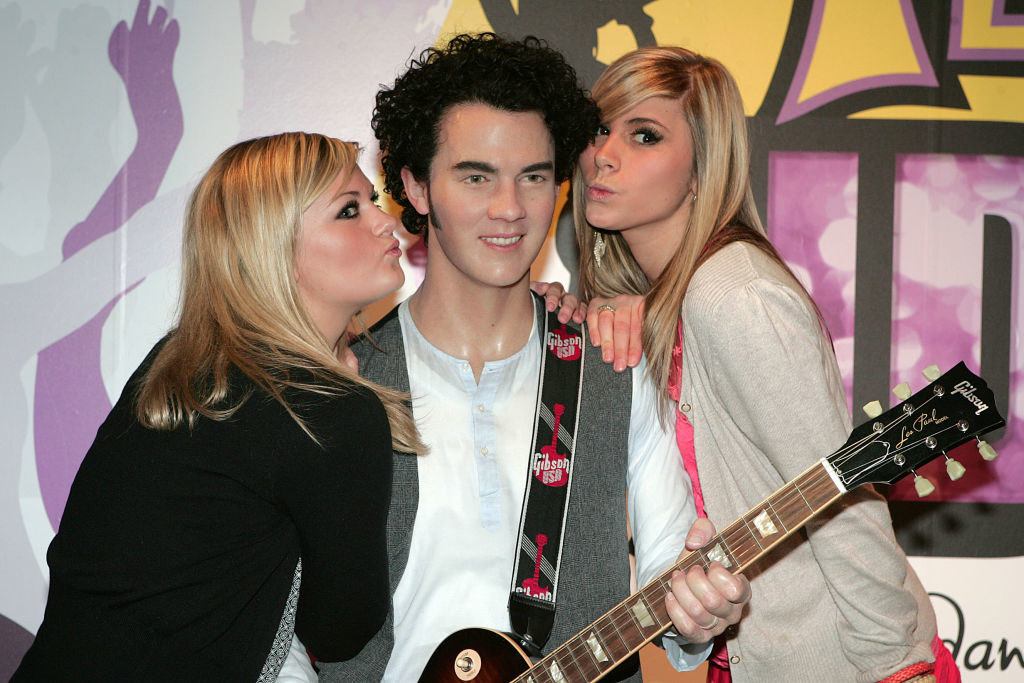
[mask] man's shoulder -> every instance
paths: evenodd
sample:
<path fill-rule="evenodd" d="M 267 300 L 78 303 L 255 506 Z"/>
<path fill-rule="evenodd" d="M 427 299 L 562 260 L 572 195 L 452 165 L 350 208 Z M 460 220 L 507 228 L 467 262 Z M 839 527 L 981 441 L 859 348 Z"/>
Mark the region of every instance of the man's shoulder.
<path fill-rule="evenodd" d="M 583 381 L 588 387 L 597 384 L 606 385 L 617 390 L 628 390 L 632 383 L 632 372 L 615 372 L 611 363 L 607 363 L 603 360 L 601 347 L 592 345 L 589 341 L 589 333 L 584 322 L 581 330 L 584 353 L 584 372 Z"/>
<path fill-rule="evenodd" d="M 406 359 L 401 325 L 397 306 L 351 343 L 351 348 L 358 361 L 360 375 L 376 383 L 403 391 L 407 391 L 408 378 L 405 363 Z"/>
<path fill-rule="evenodd" d="M 382 353 L 386 354 L 394 350 L 401 350 L 403 343 L 401 325 L 399 318 L 399 309 L 397 305 L 384 316 L 351 342 L 350 347 L 360 361 L 373 355 Z"/>

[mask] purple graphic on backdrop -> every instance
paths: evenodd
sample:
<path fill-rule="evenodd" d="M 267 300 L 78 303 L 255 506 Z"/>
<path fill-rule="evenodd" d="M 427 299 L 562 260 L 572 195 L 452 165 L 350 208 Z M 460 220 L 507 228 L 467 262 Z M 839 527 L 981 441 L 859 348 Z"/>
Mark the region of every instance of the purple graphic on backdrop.
<path fill-rule="evenodd" d="M 939 155 L 906 155 L 897 158 L 897 204 L 894 258 L 893 384 L 916 375 L 918 369 L 933 362 L 946 369 L 962 359 L 976 371 L 980 364 L 980 339 L 982 332 L 982 225 L 985 214 L 1005 216 L 1016 229 L 1016 251 L 1020 253 L 1019 233 L 1024 211 L 1024 158 Z M 1024 503 L 1024 437 L 1018 425 L 1023 417 L 1019 397 L 1024 376 L 1019 350 L 1010 359 L 1010 405 L 1000 406 L 1009 426 L 999 444 L 1000 458 L 983 464 L 972 451 L 974 445 L 966 445 L 960 459 L 968 468 L 966 476 L 952 485 L 939 467 L 929 473 L 937 489 L 930 499 L 1002 503 Z M 912 484 L 905 481 L 893 486 L 888 497 L 894 499 L 917 500 Z M 1012 315 L 1018 321 L 1021 302 L 1020 279 L 1016 276 Z"/>
<path fill-rule="evenodd" d="M 803 116 L 826 104 L 858 92 L 893 86 L 925 86 L 934 87 L 939 85 L 923 41 L 911 0 L 900 0 L 900 6 L 911 47 L 918 66 L 918 72 L 885 74 L 852 80 L 801 100 L 800 96 L 805 85 L 818 44 L 826 4 L 826 0 L 815 0 L 801 55 L 776 123 L 780 124 Z"/>
<path fill-rule="evenodd" d="M 918 372 L 932 362 L 945 369 L 962 360 L 977 371 L 981 330 L 982 220 L 986 214 L 1002 215 L 1018 227 L 1024 214 L 1024 160 L 1015 158 L 918 155 L 900 157 L 897 173 L 891 376 L 892 385 L 908 380 L 916 389 L 924 383 Z M 831 332 L 848 396 L 852 395 L 855 256 L 856 251 L 857 159 L 855 154 L 772 152 L 770 156 L 767 227 L 773 242 L 818 303 Z M 957 455 L 968 467 L 968 473 L 954 485 L 945 476 L 940 464 L 927 471 L 937 488 L 930 500 L 1024 503 L 1024 447 L 1019 441 L 1020 401 L 1014 401 L 1024 379 L 1020 357 L 1011 359 L 1011 406 L 1001 406 L 1009 426 L 999 444 L 1003 456 L 992 463 L 981 463 L 970 443 Z M 891 499 L 918 500 L 911 481 L 906 479 L 889 490 Z M 1018 315 L 1021 291 L 1015 291 L 1014 317 Z M 864 417 L 851 405 L 855 424 Z"/>
<path fill-rule="evenodd" d="M 119 229 L 143 206 L 155 197 L 183 132 L 183 115 L 172 74 L 173 59 L 180 35 L 176 20 L 167 21 L 167 10 L 158 6 L 149 20 L 150 0 L 140 0 L 131 28 L 123 20 L 113 29 L 108 46 L 110 61 L 123 80 L 137 129 L 137 145 L 86 219 L 72 228 L 64 240 L 62 252 L 65 260 L 94 241 Z M 35 395 L 35 451 L 40 488 L 47 515 L 54 529 L 58 527 L 70 486 L 98 425 L 111 408 L 100 370 L 100 344 L 103 325 L 117 300 L 139 282 L 135 282 L 118 292 L 88 323 L 41 351 L 38 356 Z"/>
<path fill-rule="evenodd" d="M 948 59 L 964 61 L 979 60 L 1010 60 L 1015 61 L 1024 60 L 1024 49 L 1015 46 L 995 47 L 963 46 L 963 31 L 965 0 L 953 0 L 951 8 L 951 17 L 948 50 Z M 1007 0 L 994 0 L 989 24 L 994 27 L 1007 26 L 1024 26 L 1024 15 L 1006 13 Z"/>
<path fill-rule="evenodd" d="M 774 244 L 817 303 L 831 334 L 847 395 L 852 396 L 853 372 L 854 289 L 856 241 L 857 159 L 856 154 L 780 152 L 771 152 L 769 163 L 769 179 L 766 227 Z"/>

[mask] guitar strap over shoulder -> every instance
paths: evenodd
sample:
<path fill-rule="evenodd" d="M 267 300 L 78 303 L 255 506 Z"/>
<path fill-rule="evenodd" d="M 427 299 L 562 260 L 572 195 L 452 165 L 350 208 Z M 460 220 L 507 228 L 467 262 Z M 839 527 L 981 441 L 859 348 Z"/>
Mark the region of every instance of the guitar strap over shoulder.
<path fill-rule="evenodd" d="M 549 638 L 554 619 L 562 544 L 573 470 L 573 459 L 579 415 L 584 359 L 582 330 L 574 325 L 559 323 L 556 312 L 546 313 L 534 435 L 520 524 L 518 546 L 509 601 L 511 625 L 522 647 L 532 656 L 537 656 Z"/>

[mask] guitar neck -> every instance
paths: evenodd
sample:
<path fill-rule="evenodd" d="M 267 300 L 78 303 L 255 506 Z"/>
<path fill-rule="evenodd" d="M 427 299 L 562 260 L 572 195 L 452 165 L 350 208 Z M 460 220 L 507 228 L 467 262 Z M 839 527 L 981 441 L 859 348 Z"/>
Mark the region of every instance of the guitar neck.
<path fill-rule="evenodd" d="M 707 569 L 715 560 L 734 573 L 739 573 L 791 534 L 795 532 L 844 493 L 833 480 L 824 464 L 819 462 L 777 491 L 759 505 L 728 526 L 701 549 L 689 554 L 660 576 L 598 619 L 587 628 L 540 660 L 526 672 L 515 679 L 515 683 L 571 683 L 596 681 L 672 625 L 663 602 L 670 589 L 670 577 L 676 569 L 684 571 L 697 564 Z"/>

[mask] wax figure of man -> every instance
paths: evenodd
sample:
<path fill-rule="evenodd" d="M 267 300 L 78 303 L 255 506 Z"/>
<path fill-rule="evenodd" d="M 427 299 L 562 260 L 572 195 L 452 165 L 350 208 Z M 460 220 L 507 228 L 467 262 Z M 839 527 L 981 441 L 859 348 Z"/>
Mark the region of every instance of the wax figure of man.
<path fill-rule="evenodd" d="M 429 239 L 426 275 L 419 289 L 374 327 L 372 340 L 355 346 L 363 376 L 412 394 L 414 416 L 430 454 L 420 457 L 396 454 L 389 530 L 392 612 L 378 636 L 350 662 L 321 665 L 321 681 L 416 680 L 436 645 L 453 630 L 472 626 L 511 631 L 508 608 L 524 493 L 534 459 L 533 433 L 542 355 L 549 352 L 543 338 L 544 306 L 529 293 L 529 270 L 547 235 L 559 189 L 598 124 L 597 113 L 562 56 L 536 40 L 510 41 L 489 35 L 455 37 L 443 50 L 427 49 L 392 86 L 378 94 L 373 126 L 381 146 L 386 189 L 402 207 L 405 226 Z M 589 347 L 584 364 L 581 401 L 554 622 L 546 650 L 559 646 L 628 595 L 627 504 L 641 585 L 671 566 L 685 546 L 697 547 L 713 535 L 706 522 L 690 531 L 696 518 L 690 488 L 671 431 L 657 419 L 657 393 L 643 379 L 643 364 L 632 373 L 616 373 Z M 739 619 L 750 590 L 746 581 L 715 565 L 675 576 L 666 605 L 678 636 L 665 640 L 670 659 L 678 669 L 694 668 L 706 657 L 711 639 Z"/>

